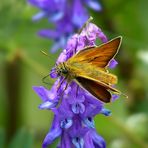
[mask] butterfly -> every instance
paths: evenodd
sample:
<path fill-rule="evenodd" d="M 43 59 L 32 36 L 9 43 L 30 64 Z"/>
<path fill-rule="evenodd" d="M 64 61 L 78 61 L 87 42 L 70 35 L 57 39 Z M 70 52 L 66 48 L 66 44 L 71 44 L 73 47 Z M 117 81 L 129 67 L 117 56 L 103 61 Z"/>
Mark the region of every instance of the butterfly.
<path fill-rule="evenodd" d="M 118 94 L 121 94 L 121 92 L 115 88 L 113 87 L 117 82 L 117 76 L 108 72 L 107 68 L 110 62 L 116 55 L 117 54 L 120 47 L 122 41 L 122 37 L 120 36 L 119 36 L 99 46 L 88 47 L 81 50 L 74 55 L 66 61 L 58 64 L 57 66 L 56 64 L 56 70 L 58 74 L 59 75 L 64 77 L 64 80 L 67 80 L 67 83 L 70 83 L 71 81 L 75 81 L 80 87 L 87 91 L 97 99 L 105 103 L 111 102 L 111 98 L 112 98 L 111 92 Z"/>

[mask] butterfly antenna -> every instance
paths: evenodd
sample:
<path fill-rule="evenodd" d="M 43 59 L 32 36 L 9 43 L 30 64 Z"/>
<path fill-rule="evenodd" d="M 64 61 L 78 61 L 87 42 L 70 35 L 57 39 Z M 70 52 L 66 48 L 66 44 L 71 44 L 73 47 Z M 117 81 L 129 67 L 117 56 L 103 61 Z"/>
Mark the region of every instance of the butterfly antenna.
<path fill-rule="evenodd" d="M 48 56 L 49 58 L 49 56 L 45 51 L 41 50 L 40 52 L 46 56 Z"/>
<path fill-rule="evenodd" d="M 54 60 L 53 57 L 49 56 L 49 54 L 42 50 L 40 50 L 41 53 L 46 56 L 49 57 L 49 58 Z"/>
<path fill-rule="evenodd" d="M 87 20 L 79 31 L 78 34 L 80 34 L 85 27 L 86 29 L 86 27 L 93 19 L 93 17 L 91 15 L 88 20 Z"/>
<path fill-rule="evenodd" d="M 120 94 L 122 95 L 126 98 L 128 98 L 128 96 L 126 94 L 122 93 Z"/>
<path fill-rule="evenodd" d="M 119 91 L 120 92 L 114 92 L 114 94 L 121 95 L 125 97 L 126 98 L 127 98 L 129 97 L 125 94 Z"/>

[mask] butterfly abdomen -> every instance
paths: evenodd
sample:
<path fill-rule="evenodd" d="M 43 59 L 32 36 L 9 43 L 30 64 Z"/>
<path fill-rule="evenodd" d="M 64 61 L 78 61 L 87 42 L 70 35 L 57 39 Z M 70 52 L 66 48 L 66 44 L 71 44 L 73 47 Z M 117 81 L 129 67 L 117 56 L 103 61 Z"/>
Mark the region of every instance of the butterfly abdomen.
<path fill-rule="evenodd" d="M 104 74 L 102 77 L 102 82 L 109 84 L 113 84 L 112 85 L 117 83 L 117 77 L 115 75 L 111 74 Z"/>

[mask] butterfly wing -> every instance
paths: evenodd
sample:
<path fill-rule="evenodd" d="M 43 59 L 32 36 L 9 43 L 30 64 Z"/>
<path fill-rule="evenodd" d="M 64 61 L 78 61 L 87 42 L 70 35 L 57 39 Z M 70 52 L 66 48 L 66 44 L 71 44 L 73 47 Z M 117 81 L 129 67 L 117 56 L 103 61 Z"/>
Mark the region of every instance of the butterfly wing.
<path fill-rule="evenodd" d="M 77 53 L 76 55 L 69 59 L 69 61 L 83 63 L 89 63 L 94 66 L 96 66 L 102 68 L 106 67 L 111 59 L 113 59 L 117 53 L 121 43 L 122 37 L 118 37 L 106 43 L 101 45 L 102 46 L 90 47 L 86 48 Z"/>
<path fill-rule="evenodd" d="M 121 92 L 107 84 L 101 82 L 97 80 L 96 80 L 89 77 L 79 76 L 75 78 L 76 84 L 77 82 L 80 86 L 86 90 L 96 98 L 105 103 L 107 103 L 111 101 L 111 93 L 108 91 L 110 90 L 118 94 L 121 94 L 119 93 Z"/>

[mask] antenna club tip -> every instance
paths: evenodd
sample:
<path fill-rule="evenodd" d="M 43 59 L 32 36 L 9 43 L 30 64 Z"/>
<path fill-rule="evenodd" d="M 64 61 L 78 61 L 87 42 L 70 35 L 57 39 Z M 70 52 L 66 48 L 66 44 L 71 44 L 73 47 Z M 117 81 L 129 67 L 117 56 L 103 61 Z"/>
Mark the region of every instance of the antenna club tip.
<path fill-rule="evenodd" d="M 40 51 L 41 53 L 47 56 L 49 55 L 45 52 L 46 51 L 41 50 Z"/>
<path fill-rule="evenodd" d="M 90 21 L 94 19 L 93 18 L 91 15 L 89 18 Z"/>

